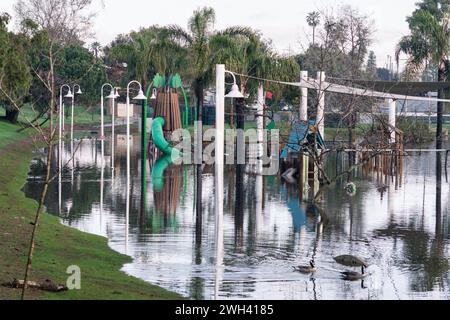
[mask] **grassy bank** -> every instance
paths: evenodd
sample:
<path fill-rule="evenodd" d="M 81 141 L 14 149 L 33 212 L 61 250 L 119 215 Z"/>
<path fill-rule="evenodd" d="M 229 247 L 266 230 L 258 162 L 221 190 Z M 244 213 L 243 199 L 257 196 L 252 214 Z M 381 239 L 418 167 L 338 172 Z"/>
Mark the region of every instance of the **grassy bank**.
<path fill-rule="evenodd" d="M 68 275 L 65 273 L 68 266 L 75 265 L 81 267 L 82 277 L 82 289 L 59 293 L 49 293 L 40 291 L 28 290 L 27 299 L 180 299 L 178 295 L 130 276 L 120 271 L 123 265 L 132 261 L 129 257 L 118 254 L 108 247 L 106 239 L 78 231 L 61 225 L 58 218 L 44 213 L 38 231 L 35 257 L 30 280 L 38 281 L 48 279 L 65 284 Z M 32 153 L 33 146 L 29 143 L 25 133 L 18 134 L 15 126 L 11 125 L 0 120 L 0 279 L 0 283 L 11 282 L 14 278 L 23 279 L 29 240 L 32 228 L 30 223 L 33 219 L 37 205 L 35 201 L 26 198 L 21 189 L 25 182 Z M 0 299 L 17 299 L 21 296 L 19 291 L 0 286 Z"/>
<path fill-rule="evenodd" d="M 74 111 L 74 122 L 77 126 L 81 125 L 85 125 L 100 126 L 101 118 L 100 107 L 94 107 L 89 109 L 83 106 L 75 106 Z M 29 104 L 25 104 L 21 109 L 18 120 L 20 122 L 27 124 L 29 120 L 33 120 L 38 114 L 33 110 Z M 70 107 L 66 106 L 65 122 L 66 126 L 70 126 L 71 116 L 70 111 Z M 104 119 L 105 123 L 111 123 L 111 116 L 105 114 Z M 0 117 L 5 117 L 5 109 L 0 106 Z"/>

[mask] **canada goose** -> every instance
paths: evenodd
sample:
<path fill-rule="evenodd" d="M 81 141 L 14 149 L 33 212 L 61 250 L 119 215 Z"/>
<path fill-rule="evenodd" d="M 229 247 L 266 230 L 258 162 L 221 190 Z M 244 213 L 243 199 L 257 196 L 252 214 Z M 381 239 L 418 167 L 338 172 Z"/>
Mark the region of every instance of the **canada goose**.
<path fill-rule="evenodd" d="M 314 263 L 315 262 L 311 260 L 309 266 L 303 266 L 293 267 L 295 271 L 305 274 L 308 274 L 316 272 L 316 268 Z"/>
<path fill-rule="evenodd" d="M 334 260 L 338 263 L 345 266 L 350 267 L 363 267 L 367 268 L 368 266 L 367 262 L 365 261 L 361 258 L 355 256 L 349 255 L 343 255 L 335 257 L 334 256 Z"/>
<path fill-rule="evenodd" d="M 383 184 L 382 184 L 378 186 L 377 187 L 377 191 L 381 193 L 383 193 L 387 191 L 388 188 L 389 187 Z"/>
<path fill-rule="evenodd" d="M 362 270 L 361 273 L 352 271 L 348 271 L 342 272 L 341 273 L 343 280 L 350 281 L 356 281 L 364 279 L 366 276 L 364 272 L 364 266 L 361 266 Z"/>

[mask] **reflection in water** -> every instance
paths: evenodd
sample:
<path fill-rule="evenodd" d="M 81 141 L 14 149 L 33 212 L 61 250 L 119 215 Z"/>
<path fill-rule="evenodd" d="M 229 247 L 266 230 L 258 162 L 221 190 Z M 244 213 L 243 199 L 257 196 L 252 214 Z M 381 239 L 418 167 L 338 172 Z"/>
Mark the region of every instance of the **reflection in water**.
<path fill-rule="evenodd" d="M 402 163 L 399 182 L 383 173 L 362 167 L 350 179 L 357 185 L 357 193 L 352 197 L 345 192 L 347 177 L 326 190 L 317 206 L 302 202 L 298 186 L 287 184 L 278 176 L 264 177 L 254 174 L 255 169 L 245 166 L 225 167 L 224 215 L 216 218 L 214 198 L 215 186 L 214 168 L 172 165 L 162 158 L 152 164 L 147 177 L 141 176 L 142 168 L 149 165 L 140 163 L 140 146 L 132 144 L 130 187 L 127 193 L 125 139 L 118 137 L 114 171 L 104 166 L 110 153 L 109 141 L 84 140 L 73 160 L 73 181 L 70 172 L 62 172 L 61 181 L 51 185 L 46 203 L 49 212 L 59 213 L 65 224 L 107 237 L 112 248 L 133 257 L 134 261 L 123 268 L 128 273 L 195 299 L 390 299 L 426 298 L 449 299 L 449 283 L 448 184 L 442 182 L 443 165 L 441 157 L 433 154 L 416 154 L 400 159 Z M 353 254 L 368 259 L 370 276 L 362 283 L 344 282 L 340 277 L 341 266 L 334 262 L 333 257 L 342 254 Z M 37 197 L 44 167 L 43 161 L 33 161 L 29 181 L 25 189 L 28 196 Z M 312 259 L 319 270 L 312 278 L 291 271 L 293 265 L 306 264 Z M 328 170 L 334 171 L 337 166 L 345 168 L 355 160 L 342 154 L 329 158 Z M 62 194 L 61 202 L 52 201 Z M 63 157 L 68 160 L 69 147 Z M 198 193 L 200 183 L 204 192 Z"/>

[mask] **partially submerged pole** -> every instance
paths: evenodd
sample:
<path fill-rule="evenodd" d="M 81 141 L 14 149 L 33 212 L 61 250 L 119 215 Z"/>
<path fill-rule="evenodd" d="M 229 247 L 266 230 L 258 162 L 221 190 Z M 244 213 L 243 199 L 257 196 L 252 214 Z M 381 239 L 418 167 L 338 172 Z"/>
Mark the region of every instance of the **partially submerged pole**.
<path fill-rule="evenodd" d="M 320 87 L 318 91 L 318 100 L 317 113 L 316 124 L 321 135 L 323 139 L 324 137 L 324 133 L 325 123 L 324 119 L 325 99 L 324 83 L 325 81 L 325 72 L 321 71 L 317 71 L 317 80 L 319 83 Z"/>
<path fill-rule="evenodd" d="M 224 185 L 224 149 L 225 103 L 225 66 L 220 64 L 216 66 L 216 127 L 215 150 L 215 192 L 216 236 L 216 272 L 215 295 L 215 299 L 218 299 L 220 277 L 221 273 L 220 269 L 223 264 L 223 255 L 224 251 L 223 244 L 223 240 L 224 236 L 223 231 L 223 219 Z"/>
<path fill-rule="evenodd" d="M 307 121 L 308 119 L 308 89 L 305 87 L 301 87 L 301 92 L 300 111 L 300 120 L 303 121 Z M 308 81 L 308 71 L 301 71 L 300 74 L 301 81 Z"/>
<path fill-rule="evenodd" d="M 396 129 L 395 131 L 396 125 L 396 102 L 392 99 L 388 99 L 389 109 L 389 123 L 391 132 L 390 143 L 393 144 L 396 142 Z"/>
<path fill-rule="evenodd" d="M 257 116 L 256 120 L 257 126 L 257 144 L 258 142 L 257 149 L 257 174 L 262 174 L 263 165 L 262 160 L 264 153 L 264 107 L 265 103 L 264 88 L 262 83 L 260 83 L 258 88 L 257 103 Z"/>
<path fill-rule="evenodd" d="M 224 173 L 224 134 L 225 116 L 224 112 L 225 102 L 225 65 L 217 65 L 216 68 L 216 127 L 215 150 L 215 204 L 216 222 L 220 222 L 223 218 Z M 224 231 L 222 230 L 216 230 L 218 234 Z"/>

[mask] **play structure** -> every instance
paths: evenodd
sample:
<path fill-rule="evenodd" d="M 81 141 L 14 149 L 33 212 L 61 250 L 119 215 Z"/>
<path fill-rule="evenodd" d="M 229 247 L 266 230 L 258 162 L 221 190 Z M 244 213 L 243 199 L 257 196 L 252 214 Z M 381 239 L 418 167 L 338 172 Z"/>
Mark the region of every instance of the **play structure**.
<path fill-rule="evenodd" d="M 371 163 L 386 163 L 387 153 L 398 155 L 403 152 L 402 133 L 396 126 L 396 100 L 438 101 L 450 102 L 450 100 L 411 96 L 340 85 L 327 81 L 324 72 L 318 72 L 316 79 L 309 78 L 307 72 L 301 71 L 299 82 L 288 82 L 266 79 L 259 79 L 225 70 L 225 65 L 217 65 L 216 75 L 215 106 L 215 169 L 217 193 L 216 209 L 222 212 L 223 178 L 225 151 L 225 98 L 231 99 L 235 111 L 230 112 L 236 117 L 238 129 L 244 129 L 244 97 L 237 84 L 236 75 L 258 81 L 257 105 L 254 109 L 257 135 L 257 163 L 255 172 L 260 175 L 263 170 L 262 156 L 267 155 L 267 140 L 263 132 L 273 130 L 277 127 L 274 119 L 266 114 L 266 97 L 263 84 L 272 83 L 299 88 L 300 94 L 300 113 L 291 118 L 295 119 L 289 124 L 287 141 L 282 141 L 282 151 L 277 155 L 272 154 L 270 158 L 275 161 L 281 160 L 282 166 L 281 174 L 288 183 L 299 183 L 302 189 L 311 190 L 303 200 L 314 199 L 322 180 L 317 166 L 322 154 L 327 150 L 324 133 L 325 121 L 325 96 L 328 92 L 346 95 L 368 97 L 386 100 L 389 106 L 389 122 L 376 137 L 380 142 L 376 148 L 385 148 L 386 152 L 383 159 L 372 159 Z M 165 76 L 157 74 L 148 88 L 145 99 L 141 99 L 143 94 L 133 98 L 144 101 L 142 112 L 142 169 L 143 178 L 147 176 L 147 158 L 149 154 L 157 161 L 154 165 L 152 175 L 156 193 L 164 189 L 165 181 L 164 176 L 167 170 L 176 159 L 182 156 L 181 152 L 175 148 L 170 140 L 173 132 L 189 126 L 189 108 L 186 94 L 179 75 Z M 344 151 L 359 154 L 354 158 L 364 162 L 371 151 L 363 146 L 349 146 L 354 149 Z M 311 90 L 317 92 L 317 103 L 314 118 L 308 110 L 308 94 Z M 234 80 L 230 92 L 226 94 L 225 74 L 231 75 Z M 149 107 L 153 108 L 153 121 L 148 133 L 148 115 Z M 383 170 L 395 170 L 384 164 Z M 180 108 L 180 102 L 184 99 L 184 108 Z"/>

